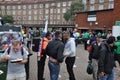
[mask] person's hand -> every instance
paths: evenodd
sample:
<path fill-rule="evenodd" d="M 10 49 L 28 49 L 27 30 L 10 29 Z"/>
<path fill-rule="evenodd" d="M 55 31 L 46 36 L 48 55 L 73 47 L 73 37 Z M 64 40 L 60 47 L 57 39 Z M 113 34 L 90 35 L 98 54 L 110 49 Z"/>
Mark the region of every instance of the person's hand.
<path fill-rule="evenodd" d="M 100 78 L 101 77 L 104 77 L 106 75 L 104 74 L 106 73 L 103 72 L 99 73 Z"/>
<path fill-rule="evenodd" d="M 9 60 L 11 56 L 10 55 L 6 55 L 4 58 L 5 60 Z"/>

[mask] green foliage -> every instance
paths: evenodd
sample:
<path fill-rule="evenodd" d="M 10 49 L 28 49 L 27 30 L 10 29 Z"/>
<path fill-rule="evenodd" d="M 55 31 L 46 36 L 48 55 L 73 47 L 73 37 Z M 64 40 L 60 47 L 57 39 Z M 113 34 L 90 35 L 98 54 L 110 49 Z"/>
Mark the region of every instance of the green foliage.
<path fill-rule="evenodd" d="M 64 15 L 64 19 L 67 21 L 69 21 L 71 14 L 70 10 L 67 10 L 66 14 L 65 12 Z"/>
<path fill-rule="evenodd" d="M 64 15 L 64 19 L 67 21 L 70 21 L 68 20 L 73 21 L 75 20 L 75 12 L 79 12 L 84 10 L 84 5 L 82 4 L 82 0 L 76 0 L 76 1 L 72 3 L 69 10 L 68 9 Z"/>
<path fill-rule="evenodd" d="M 12 16 L 10 15 L 6 15 L 2 16 L 2 19 L 4 23 L 8 23 L 13 24 L 14 22 L 14 20 Z"/>

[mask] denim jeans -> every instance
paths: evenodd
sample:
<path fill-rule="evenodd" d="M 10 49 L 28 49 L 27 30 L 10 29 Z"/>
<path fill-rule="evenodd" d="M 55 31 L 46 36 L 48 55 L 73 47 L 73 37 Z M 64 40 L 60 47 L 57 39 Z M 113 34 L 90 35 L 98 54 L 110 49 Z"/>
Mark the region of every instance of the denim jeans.
<path fill-rule="evenodd" d="M 50 72 L 50 80 L 58 80 L 58 76 L 60 71 L 60 64 L 59 63 L 51 62 L 49 59 L 48 64 Z"/>
<path fill-rule="evenodd" d="M 101 80 L 114 80 L 114 69 L 113 69 L 111 74 L 105 74 L 105 76 L 101 78 L 98 79 Z"/>

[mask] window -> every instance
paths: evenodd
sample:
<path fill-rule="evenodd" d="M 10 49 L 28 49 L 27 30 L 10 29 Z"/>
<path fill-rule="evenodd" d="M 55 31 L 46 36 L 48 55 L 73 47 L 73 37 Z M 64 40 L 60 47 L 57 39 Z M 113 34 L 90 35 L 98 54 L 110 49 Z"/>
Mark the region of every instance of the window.
<path fill-rule="evenodd" d="M 5 6 L 1 6 L 1 9 L 5 9 Z"/>
<path fill-rule="evenodd" d="M 90 0 L 90 3 L 93 4 L 95 3 L 95 0 Z"/>
<path fill-rule="evenodd" d="M 57 19 L 60 19 L 60 15 L 59 16 L 58 14 Z"/>
<path fill-rule="evenodd" d="M 53 15 L 50 15 L 50 20 L 53 20 Z"/>
<path fill-rule="evenodd" d="M 10 6 L 7 6 L 7 9 L 10 10 Z"/>
<path fill-rule="evenodd" d="M 45 12 L 47 15 L 49 12 L 49 10 L 47 8 Z"/>
<path fill-rule="evenodd" d="M 31 9 L 28 13 L 30 16 L 32 13 Z"/>
<path fill-rule="evenodd" d="M 16 14 L 21 15 L 21 11 L 17 11 L 19 12 Z"/>
<path fill-rule="evenodd" d="M 43 14 L 43 9 L 40 9 L 40 12 L 38 13 Z"/>
<path fill-rule="evenodd" d="M 26 5 L 23 5 L 23 9 L 26 9 Z"/>
<path fill-rule="evenodd" d="M 63 6 L 66 6 L 66 2 L 63 2 Z"/>
<path fill-rule="evenodd" d="M 60 7 L 61 5 L 59 2 L 57 6 Z"/>
<path fill-rule="evenodd" d="M 51 3 L 51 6 L 55 6 L 55 3 Z"/>
<path fill-rule="evenodd" d="M 49 4 L 45 4 L 45 7 L 48 8 L 49 8 Z"/>
<path fill-rule="evenodd" d="M 103 5 L 99 5 L 99 10 L 103 10 L 104 8 L 104 6 Z"/>
<path fill-rule="evenodd" d="M 60 24 L 60 21 L 57 21 L 57 24 Z"/>
<path fill-rule="evenodd" d="M 66 8 L 64 8 L 63 11 L 64 14 L 66 12 Z"/>
<path fill-rule="evenodd" d="M 19 22 L 21 19 L 21 17 L 19 15 L 17 19 L 18 19 Z"/>
<path fill-rule="evenodd" d="M 5 11 L 2 11 L 2 15 L 5 15 Z"/>
<path fill-rule="evenodd" d="M 103 3 L 105 1 L 103 0 L 99 0 L 100 3 Z"/>
<path fill-rule="evenodd" d="M 53 13 L 53 9 L 50 9 L 50 13 Z"/>
<path fill-rule="evenodd" d="M 23 11 L 23 15 L 26 15 L 26 11 Z"/>
<path fill-rule="evenodd" d="M 11 12 L 9 11 L 7 11 L 7 15 L 11 15 Z"/>
<path fill-rule="evenodd" d="M 111 1 L 115 1 L 113 0 L 108 0 Z"/>
<path fill-rule="evenodd" d="M 28 9 L 31 9 L 33 7 L 30 5 L 29 4 Z"/>
<path fill-rule="evenodd" d="M 34 7 L 35 10 L 37 8 L 37 4 L 35 4 Z"/>
<path fill-rule="evenodd" d="M 54 15 L 54 19 L 56 19 L 56 15 Z"/>
<path fill-rule="evenodd" d="M 39 16 L 39 19 L 42 20 L 43 20 L 43 16 Z"/>
<path fill-rule="evenodd" d="M 37 10 L 34 10 L 34 14 L 37 14 Z"/>
<path fill-rule="evenodd" d="M 40 8 L 43 8 L 43 4 L 40 4 Z"/>
<path fill-rule="evenodd" d="M 28 20 L 31 20 L 33 18 L 30 16 L 28 16 Z"/>
<path fill-rule="evenodd" d="M 57 9 L 57 12 L 60 13 L 60 9 Z"/>
<path fill-rule="evenodd" d="M 12 9 L 16 9 L 16 6 L 12 6 Z"/>
<path fill-rule="evenodd" d="M 13 19 L 16 20 L 16 16 L 13 16 Z"/>
<path fill-rule="evenodd" d="M 37 20 L 37 16 L 34 16 L 34 20 Z"/>
<path fill-rule="evenodd" d="M 68 6 L 71 6 L 72 1 L 69 1 L 68 4 Z"/>
<path fill-rule="evenodd" d="M 90 6 L 90 11 L 93 11 L 94 10 L 94 6 Z"/>
<path fill-rule="evenodd" d="M 12 14 L 15 15 L 16 15 L 16 11 L 12 11 Z"/>
<path fill-rule="evenodd" d="M 54 9 L 54 13 L 56 13 L 56 9 Z"/>
<path fill-rule="evenodd" d="M 114 4 L 112 3 L 109 4 L 109 9 L 113 9 L 114 8 Z"/>
<path fill-rule="evenodd" d="M 47 14 L 45 17 L 46 21 L 47 20 L 49 19 Z"/>
<path fill-rule="evenodd" d="M 26 16 L 23 16 L 23 20 L 26 20 Z"/>
<path fill-rule="evenodd" d="M 53 24 L 53 21 L 50 21 L 50 24 Z"/>
<path fill-rule="evenodd" d="M 19 4 L 18 9 L 21 9 L 21 6 Z"/>

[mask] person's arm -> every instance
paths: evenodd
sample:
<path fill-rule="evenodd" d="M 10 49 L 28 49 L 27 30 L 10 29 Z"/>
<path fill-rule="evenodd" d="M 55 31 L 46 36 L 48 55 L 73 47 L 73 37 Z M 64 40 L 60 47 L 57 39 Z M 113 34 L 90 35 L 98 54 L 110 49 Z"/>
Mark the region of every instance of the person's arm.
<path fill-rule="evenodd" d="M 64 50 L 64 44 L 60 43 L 59 48 L 58 46 L 57 57 L 58 62 L 62 63 L 64 58 L 63 54 Z"/>
<path fill-rule="evenodd" d="M 8 51 L 7 50 L 9 49 L 6 49 L 6 50 L 0 58 L 1 63 L 2 62 L 5 62 L 10 59 L 10 55 L 8 55 Z"/>

